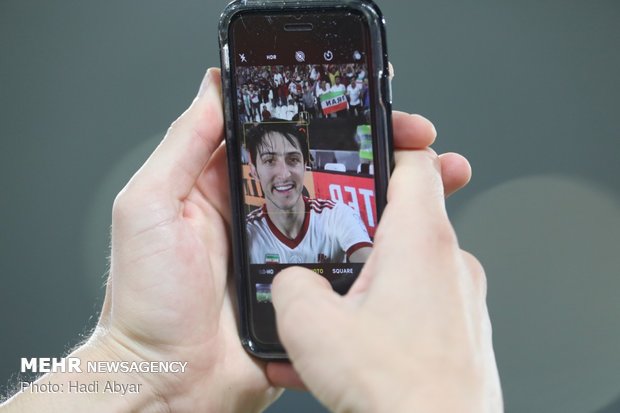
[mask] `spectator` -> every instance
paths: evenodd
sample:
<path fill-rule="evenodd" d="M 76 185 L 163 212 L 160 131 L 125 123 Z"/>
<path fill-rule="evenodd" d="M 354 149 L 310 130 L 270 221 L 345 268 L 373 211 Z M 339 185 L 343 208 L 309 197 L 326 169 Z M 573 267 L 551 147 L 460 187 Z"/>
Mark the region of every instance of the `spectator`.
<path fill-rule="evenodd" d="M 295 103 L 293 99 L 289 99 L 288 106 L 287 104 L 286 111 L 286 115 L 285 119 L 288 120 L 293 120 L 293 117 L 299 112 L 298 107 Z"/>
<path fill-rule="evenodd" d="M 346 91 L 347 97 L 349 101 L 349 111 L 352 116 L 360 116 L 362 112 L 362 104 L 361 95 L 363 90 L 360 82 L 356 80 L 355 75 L 351 80 L 351 84 L 347 85 Z"/>
<path fill-rule="evenodd" d="M 314 118 L 316 115 L 316 108 L 317 100 L 314 93 L 314 87 L 311 85 L 305 85 L 302 100 L 303 110 L 309 113 L 310 118 Z"/>
<path fill-rule="evenodd" d="M 262 110 L 261 114 L 262 118 L 262 121 L 267 121 L 271 119 L 271 114 L 269 110 L 267 108 L 266 104 L 263 104 L 262 106 Z"/>

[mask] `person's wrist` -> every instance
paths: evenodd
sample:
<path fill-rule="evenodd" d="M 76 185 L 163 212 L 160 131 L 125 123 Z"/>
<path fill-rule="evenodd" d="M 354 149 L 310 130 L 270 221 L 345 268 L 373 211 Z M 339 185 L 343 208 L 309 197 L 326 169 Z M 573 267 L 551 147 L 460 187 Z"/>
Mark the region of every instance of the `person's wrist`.
<path fill-rule="evenodd" d="M 168 399 L 162 391 L 162 386 L 157 378 L 159 374 L 148 371 L 120 370 L 115 373 L 95 373 L 91 380 L 97 380 L 97 375 L 102 384 L 114 383 L 129 385 L 131 389 L 121 396 L 122 401 L 129 409 L 120 411 L 130 411 L 169 412 Z M 128 363 L 136 365 L 149 360 L 117 338 L 110 330 L 98 327 L 90 338 L 76 352 L 76 356 L 80 358 L 83 365 L 89 361 L 98 362 Z"/>
<path fill-rule="evenodd" d="M 434 366 L 442 366 L 434 369 L 415 363 L 408 362 L 408 358 L 405 353 L 394 351 L 391 357 L 386 355 L 378 358 L 370 357 L 362 357 L 366 362 L 364 367 L 360 366 L 349 367 L 356 372 L 348 378 L 349 385 L 346 391 L 340 394 L 340 399 L 330 401 L 336 406 L 335 411 L 349 411 L 359 413 L 367 413 L 380 411 L 407 412 L 446 413 L 450 412 L 477 413 L 501 413 L 501 394 L 495 394 L 491 391 L 494 387 L 488 380 L 488 373 L 484 364 L 471 363 L 467 361 L 456 362 L 446 355 L 445 360 L 430 363 Z M 419 369 L 434 372 L 425 375 L 419 380 Z"/>
<path fill-rule="evenodd" d="M 65 358 L 76 358 L 80 360 L 79 371 L 67 368 L 63 371 L 48 373 L 28 385 L 20 382 L 20 391 L 3 405 L 7 412 L 53 411 L 74 412 L 90 411 L 90 413 L 144 411 L 156 413 L 166 413 L 170 411 L 165 399 L 160 396 L 150 382 L 143 376 L 131 373 L 99 371 L 88 367 L 93 364 L 123 361 L 122 352 L 113 348 L 101 334 L 97 333 Z"/>
<path fill-rule="evenodd" d="M 240 412 L 247 413 L 263 411 L 267 405 L 277 397 L 281 390 L 269 387 L 262 391 L 244 386 L 242 375 L 238 375 L 239 382 L 229 380 L 240 372 L 233 373 L 215 358 L 210 363 L 197 366 L 182 359 L 174 359 L 176 353 L 169 348 L 164 352 L 160 345 L 155 346 L 142 343 L 142 340 L 135 340 L 116 327 L 99 328 L 99 332 L 91 338 L 93 349 L 107 359 L 134 362 L 165 362 L 184 363 L 184 372 L 170 373 L 142 373 L 126 379 L 142 383 L 146 393 L 142 403 L 158 408 L 146 411 L 163 412 L 182 412 L 203 411 L 223 413 L 228 412 Z M 197 351 L 209 351 L 205 348 Z"/>
<path fill-rule="evenodd" d="M 453 412 L 474 413 L 498 413 L 502 410 L 496 408 L 502 404 L 495 403 L 486 385 L 485 374 L 481 371 L 470 371 L 456 372 L 449 368 L 427 376 L 422 380 L 412 380 L 414 375 L 400 376 L 400 380 L 395 377 L 389 382 L 384 382 L 385 386 L 378 385 L 373 389 L 367 391 L 367 406 L 360 412 L 387 411 L 397 413 L 402 412 L 449 413 Z M 411 368 L 409 373 L 413 373 L 415 369 Z"/>

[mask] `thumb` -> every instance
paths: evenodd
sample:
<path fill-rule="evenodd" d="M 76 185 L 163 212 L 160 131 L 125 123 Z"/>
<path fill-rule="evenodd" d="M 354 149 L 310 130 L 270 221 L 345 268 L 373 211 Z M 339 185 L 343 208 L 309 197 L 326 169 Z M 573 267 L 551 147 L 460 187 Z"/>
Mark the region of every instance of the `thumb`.
<path fill-rule="evenodd" d="M 187 110 L 172 124 L 163 140 L 142 167 L 134 176 L 130 183 L 134 186 L 143 189 L 143 192 L 161 195 L 167 198 L 171 195 L 176 199 L 184 199 L 193 187 L 197 179 L 215 150 L 221 143 L 223 136 L 223 121 L 219 70 L 211 68 L 207 72 L 202 82 L 197 96 Z"/>
<path fill-rule="evenodd" d="M 338 340 L 338 336 L 344 333 L 340 327 L 345 325 L 346 313 L 342 297 L 332 290 L 330 283 L 323 277 L 307 269 L 299 267 L 294 267 L 282 271 L 275 277 L 272 288 L 272 297 L 275 310 L 278 333 L 283 345 L 287 351 L 290 360 L 303 381 L 312 389 L 313 383 L 319 377 L 324 376 L 324 372 L 313 370 L 318 369 L 323 370 L 322 366 L 329 358 L 330 354 L 334 354 L 334 346 L 345 341 Z"/>

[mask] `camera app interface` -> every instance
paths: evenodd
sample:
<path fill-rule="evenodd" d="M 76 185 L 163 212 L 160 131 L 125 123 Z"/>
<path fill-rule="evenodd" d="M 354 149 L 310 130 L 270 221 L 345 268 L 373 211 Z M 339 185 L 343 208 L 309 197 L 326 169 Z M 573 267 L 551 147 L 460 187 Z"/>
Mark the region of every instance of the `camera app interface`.
<path fill-rule="evenodd" d="M 371 92 L 363 26 L 359 18 L 337 16 L 344 24 L 328 32 L 319 24 L 314 24 L 312 32 L 290 31 L 291 41 L 279 47 L 271 41 L 244 47 L 239 39 L 250 34 L 248 27 L 261 28 L 266 18 L 255 16 L 237 29 L 234 65 L 237 128 L 242 163 L 246 245 L 250 272 L 250 287 L 253 293 L 251 309 L 255 325 L 261 326 L 255 335 L 265 342 L 277 342 L 271 296 L 271 283 L 277 272 L 291 265 L 303 266 L 328 279 L 336 291 L 344 293 L 349 289 L 372 250 L 377 220 L 375 201 Z M 270 33 L 277 19 L 270 19 L 272 28 L 266 28 L 264 37 L 270 39 Z M 329 37 L 330 43 L 317 41 Z M 281 21 L 290 21 L 284 16 L 280 16 Z"/>

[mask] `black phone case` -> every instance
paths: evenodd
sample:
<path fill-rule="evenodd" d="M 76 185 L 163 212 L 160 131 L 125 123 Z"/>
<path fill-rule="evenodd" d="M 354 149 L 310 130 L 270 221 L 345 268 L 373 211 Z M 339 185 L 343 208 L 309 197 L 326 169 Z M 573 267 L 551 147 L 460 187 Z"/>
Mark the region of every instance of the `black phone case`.
<path fill-rule="evenodd" d="M 391 107 L 392 101 L 388 59 L 386 45 L 385 21 L 381 12 L 375 3 L 369 0 L 310 0 L 296 1 L 274 0 L 270 1 L 258 0 L 237 0 L 230 3 L 221 14 L 219 22 L 219 38 L 225 130 L 230 187 L 230 193 L 232 217 L 233 269 L 235 278 L 239 316 L 239 334 L 244 348 L 254 356 L 264 359 L 287 359 L 286 352 L 282 346 L 261 343 L 253 339 L 249 313 L 251 300 L 251 289 L 248 283 L 249 265 L 245 254 L 246 246 L 244 221 L 243 196 L 241 190 L 242 165 L 238 148 L 238 138 L 235 134 L 235 114 L 232 65 L 229 43 L 229 26 L 237 14 L 247 12 L 258 13 L 308 11 L 322 13 L 329 11 L 341 12 L 354 11 L 360 13 L 364 16 L 368 24 L 371 60 L 374 64 L 369 69 L 369 75 L 374 78 L 374 98 L 371 104 L 373 108 L 373 127 L 376 131 L 376 139 L 372 139 L 375 153 L 376 214 L 380 218 L 386 203 L 387 184 L 393 167 L 393 150 L 391 116 Z"/>

